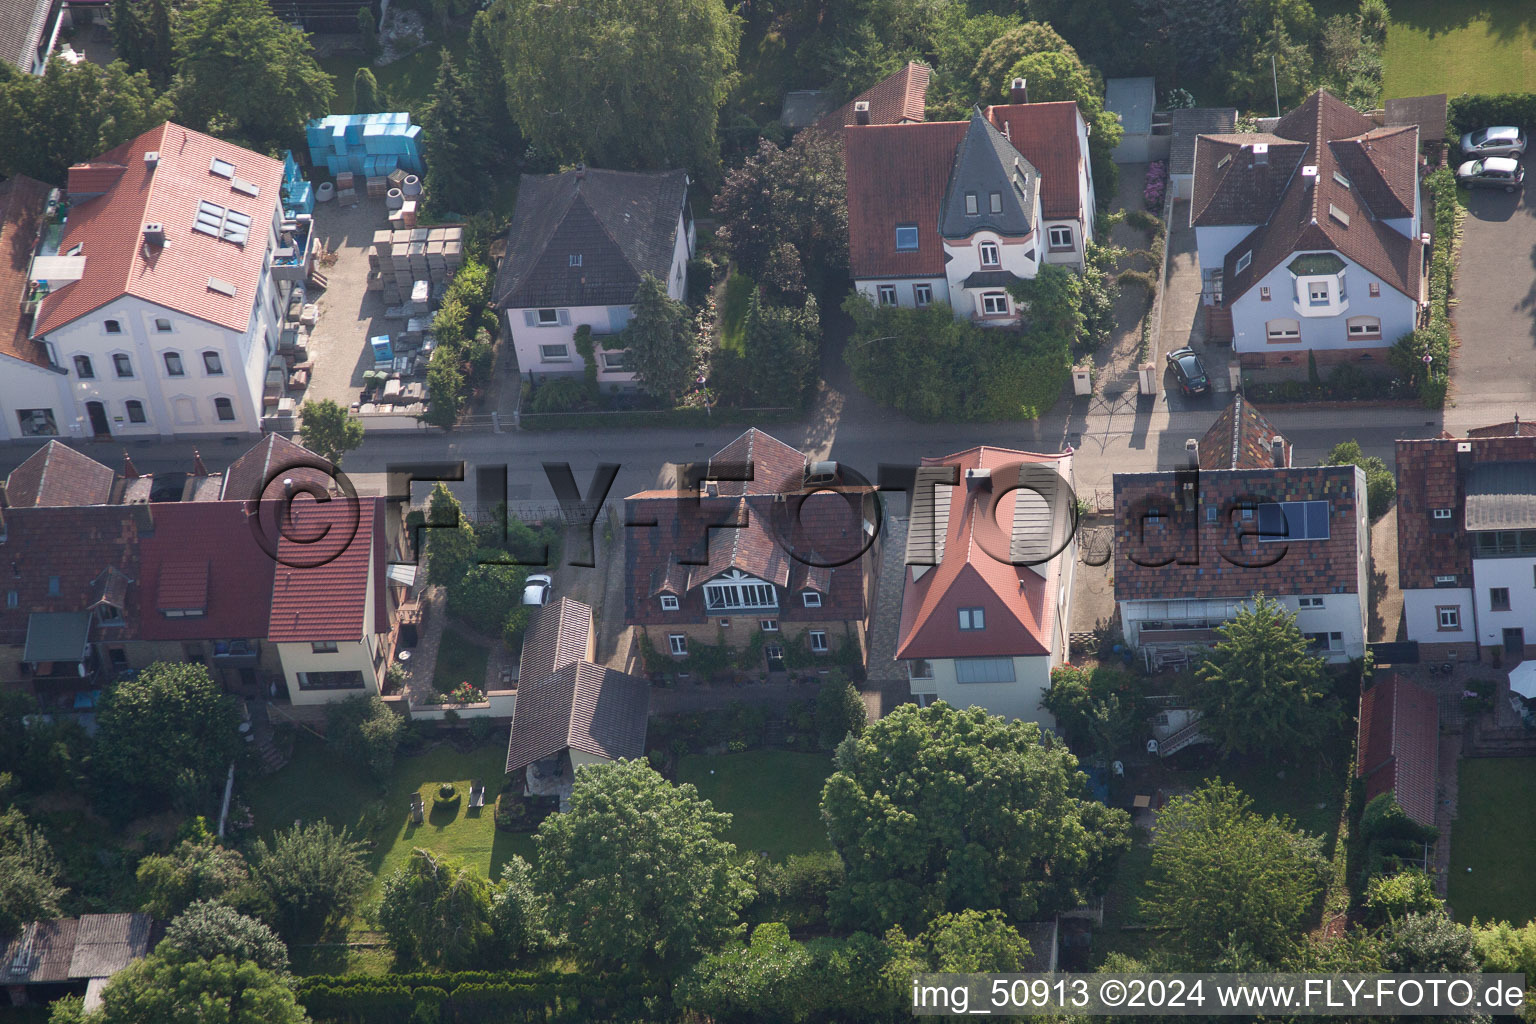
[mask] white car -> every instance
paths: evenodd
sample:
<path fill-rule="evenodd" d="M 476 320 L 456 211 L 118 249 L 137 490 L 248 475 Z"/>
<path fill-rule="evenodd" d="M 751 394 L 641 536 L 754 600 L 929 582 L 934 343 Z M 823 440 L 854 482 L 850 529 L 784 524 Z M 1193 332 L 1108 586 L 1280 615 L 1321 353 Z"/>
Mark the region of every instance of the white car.
<path fill-rule="evenodd" d="M 553 589 L 552 578 L 549 574 L 535 574 L 528 577 L 526 583 L 522 601 L 522 605 L 541 607 L 547 605 L 551 598 Z"/>
<path fill-rule="evenodd" d="M 1519 158 L 1526 151 L 1527 138 L 1519 128 L 1510 126 L 1501 126 L 1482 129 L 1463 135 L 1460 140 L 1460 147 L 1467 156 L 1473 158 L 1495 156 Z"/>

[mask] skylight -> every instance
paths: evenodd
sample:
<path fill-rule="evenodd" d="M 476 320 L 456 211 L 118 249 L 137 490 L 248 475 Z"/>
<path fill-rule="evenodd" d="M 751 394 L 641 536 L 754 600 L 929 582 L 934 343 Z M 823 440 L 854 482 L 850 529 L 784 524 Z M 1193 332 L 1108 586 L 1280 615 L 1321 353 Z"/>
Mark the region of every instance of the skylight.
<path fill-rule="evenodd" d="M 1330 204 L 1329 209 L 1329 216 L 1336 220 L 1342 225 L 1346 227 L 1349 225 L 1349 216 L 1336 205 Z"/>
<path fill-rule="evenodd" d="M 232 284 L 221 279 L 213 277 L 209 277 L 207 283 L 208 290 L 233 298 L 236 293 L 236 287 Z"/>
<path fill-rule="evenodd" d="M 1347 188 L 1351 187 L 1350 181 L 1343 174 L 1336 170 L 1332 174 L 1334 180 L 1341 185 Z"/>
<path fill-rule="evenodd" d="M 235 210 L 229 209 L 207 201 L 200 201 L 193 225 L 193 230 L 239 245 L 244 245 L 248 239 L 252 220 L 250 216 Z"/>
<path fill-rule="evenodd" d="M 1228 153 L 1218 160 L 1216 167 L 1219 169 L 1224 167 L 1232 161 L 1232 154 Z"/>
<path fill-rule="evenodd" d="M 254 198 L 259 196 L 259 187 L 253 183 L 237 177 L 232 180 L 231 187 L 232 190 L 248 196 Z"/>
<path fill-rule="evenodd" d="M 210 173 L 227 179 L 234 177 L 235 165 L 228 161 L 215 157 L 210 162 Z"/>

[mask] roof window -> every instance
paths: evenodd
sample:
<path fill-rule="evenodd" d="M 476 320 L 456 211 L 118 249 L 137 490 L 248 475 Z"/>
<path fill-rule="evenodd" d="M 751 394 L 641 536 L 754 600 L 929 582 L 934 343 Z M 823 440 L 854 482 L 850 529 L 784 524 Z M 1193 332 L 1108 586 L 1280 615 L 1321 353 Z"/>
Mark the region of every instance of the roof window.
<path fill-rule="evenodd" d="M 1336 205 L 1330 204 L 1329 209 L 1329 216 L 1347 228 L 1349 224 L 1349 216 Z"/>
<path fill-rule="evenodd" d="M 239 245 L 244 245 L 248 239 L 252 218 L 244 213 L 223 207 L 205 200 L 199 203 L 192 230 Z"/>
<path fill-rule="evenodd" d="M 231 162 L 215 157 L 211 159 L 209 170 L 211 174 L 228 179 L 233 178 L 235 170 L 235 165 Z"/>
<path fill-rule="evenodd" d="M 1241 273 L 1251 265 L 1252 261 L 1252 250 L 1244 252 L 1238 259 L 1235 268 L 1235 273 Z"/>
<path fill-rule="evenodd" d="M 1338 171 L 1336 169 L 1332 175 L 1334 180 L 1339 184 L 1346 188 L 1351 187 L 1351 183 L 1348 178 Z"/>
<path fill-rule="evenodd" d="M 259 196 L 259 187 L 253 183 L 237 177 L 232 180 L 231 189 L 244 195 L 254 198 Z"/>
<path fill-rule="evenodd" d="M 222 294 L 232 298 L 236 295 L 236 286 L 219 278 L 209 277 L 207 283 L 208 290 Z"/>

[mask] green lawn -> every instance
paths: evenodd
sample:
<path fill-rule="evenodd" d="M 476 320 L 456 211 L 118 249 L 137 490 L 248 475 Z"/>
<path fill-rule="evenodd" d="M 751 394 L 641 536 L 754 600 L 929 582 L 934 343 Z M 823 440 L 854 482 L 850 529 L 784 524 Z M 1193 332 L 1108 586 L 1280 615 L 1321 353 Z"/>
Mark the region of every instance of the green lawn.
<path fill-rule="evenodd" d="M 418 756 L 399 758 L 383 792 L 363 768 L 333 756 L 323 743 L 304 735 L 297 743 L 294 759 L 278 773 L 260 778 L 248 789 L 258 835 L 289 826 L 296 820 L 324 820 L 359 831 L 361 838 L 374 840 L 368 866 L 380 877 L 402 865 L 417 845 L 458 859 L 488 878 L 498 877 L 502 864 L 513 854 L 532 855 L 531 835 L 497 832 L 493 822 L 493 803 L 505 777 L 505 729 L 467 755 L 445 745 Z M 430 814 L 433 792 L 441 781 L 455 782 L 463 796 L 456 810 Z M 487 806 L 476 811 L 467 808 L 469 784 L 478 777 L 487 785 Z M 420 792 L 429 813 L 423 825 L 410 825 L 408 811 L 412 792 Z"/>
<path fill-rule="evenodd" d="M 467 51 L 469 35 L 468 24 L 451 26 L 444 41 L 437 41 L 435 26 L 428 28 L 433 35 L 432 42 L 418 51 L 382 67 L 370 66 L 378 82 L 381 99 L 391 97 L 418 119 L 429 99 L 439 67 L 442 49 L 448 49 L 457 67 Z M 336 98 L 332 105 L 332 113 L 351 113 L 354 109 L 353 78 L 364 60 L 359 53 L 319 59 L 319 63 L 334 79 Z"/>
<path fill-rule="evenodd" d="M 719 810 L 733 813 L 734 819 L 727 837 L 742 850 L 765 851 L 773 858 L 831 848 L 819 812 L 821 789 L 832 768 L 827 755 L 765 750 L 716 756 L 686 756 L 678 765 L 678 783 L 691 783 Z"/>
<path fill-rule="evenodd" d="M 438 650 L 437 658 L 434 668 L 434 685 L 440 692 L 450 692 L 461 682 L 467 681 L 477 688 L 484 689 L 489 655 L 489 650 L 456 632 L 450 627 L 445 632 Z"/>
<path fill-rule="evenodd" d="M 744 320 L 749 308 L 755 282 L 748 276 L 739 272 L 733 272 L 726 282 L 720 309 L 721 335 L 721 347 L 740 354 L 745 354 Z"/>
<path fill-rule="evenodd" d="M 1446 92 L 1450 94 L 1526 92 L 1536 90 L 1536 9 L 1528 0 L 1483 0 L 1460 2 L 1441 0 L 1394 0 L 1384 55 L 1383 96 L 1389 98 Z"/>
<path fill-rule="evenodd" d="M 1504 920 L 1519 924 L 1536 918 L 1536 856 L 1532 853 L 1531 836 L 1536 833 L 1536 759 L 1465 759 L 1460 762 L 1457 818 L 1452 831 L 1448 898 L 1458 920 Z"/>

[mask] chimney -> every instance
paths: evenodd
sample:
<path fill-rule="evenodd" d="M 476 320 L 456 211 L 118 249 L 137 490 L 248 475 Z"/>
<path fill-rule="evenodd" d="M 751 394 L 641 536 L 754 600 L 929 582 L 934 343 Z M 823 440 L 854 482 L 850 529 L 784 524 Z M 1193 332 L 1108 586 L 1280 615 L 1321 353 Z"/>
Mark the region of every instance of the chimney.
<path fill-rule="evenodd" d="M 1189 468 L 1194 469 L 1199 467 L 1199 459 L 1198 440 L 1194 438 L 1188 438 L 1184 444 Z"/>
<path fill-rule="evenodd" d="M 128 452 L 124 451 L 124 463 L 123 476 L 127 479 L 137 479 L 140 475 L 133 463 Z"/>
<path fill-rule="evenodd" d="M 193 476 L 205 477 L 210 475 L 202 459 L 199 451 L 194 449 Z"/>
<path fill-rule="evenodd" d="M 1275 466 L 1281 468 L 1289 468 L 1290 464 L 1284 438 L 1278 434 L 1271 438 L 1270 444 L 1273 461 Z"/>
<path fill-rule="evenodd" d="M 290 477 L 283 480 L 283 487 L 285 497 L 291 498 L 294 493 L 295 487 L 293 479 Z"/>
<path fill-rule="evenodd" d="M 855 122 L 859 125 L 869 125 L 871 122 L 871 114 L 869 101 L 860 101 L 854 102 L 854 110 Z"/>
<path fill-rule="evenodd" d="M 1267 166 L 1269 162 L 1269 145 L 1266 143 L 1255 143 L 1252 148 L 1254 166 Z"/>
<path fill-rule="evenodd" d="M 968 492 L 990 491 L 992 486 L 991 477 L 991 470 L 986 468 L 967 469 L 965 476 Z"/>
<path fill-rule="evenodd" d="M 165 242 L 165 230 L 162 222 L 148 222 L 143 225 L 143 235 L 145 243 L 155 246 L 163 246 Z"/>
<path fill-rule="evenodd" d="M 1010 84 L 1009 95 L 1011 104 L 1028 104 L 1027 91 L 1027 83 L 1025 78 L 1013 78 Z"/>
<path fill-rule="evenodd" d="M 161 154 L 157 151 L 147 151 L 144 156 L 144 162 L 148 171 L 152 173 L 156 169 Z"/>
<path fill-rule="evenodd" d="M 586 169 L 584 163 L 576 163 L 574 170 L 575 177 L 579 180 L 584 179 Z"/>

